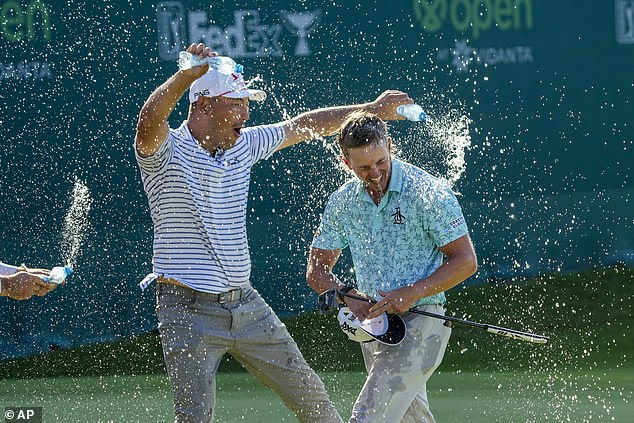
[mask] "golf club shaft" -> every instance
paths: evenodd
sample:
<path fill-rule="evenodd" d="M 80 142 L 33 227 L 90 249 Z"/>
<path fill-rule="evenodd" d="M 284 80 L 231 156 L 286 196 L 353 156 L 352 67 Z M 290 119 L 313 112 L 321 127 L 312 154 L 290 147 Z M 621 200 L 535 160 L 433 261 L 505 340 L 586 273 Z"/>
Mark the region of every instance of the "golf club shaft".
<path fill-rule="evenodd" d="M 507 328 L 465 320 L 450 316 L 446 316 L 420 310 L 416 308 L 412 308 L 408 310 L 413 313 L 440 319 L 481 329 L 494 334 L 537 344 L 546 344 L 548 340 L 548 337 L 542 335 L 538 335 Z M 343 293 L 342 295 L 349 298 L 376 304 L 375 300 L 347 293 Z"/>

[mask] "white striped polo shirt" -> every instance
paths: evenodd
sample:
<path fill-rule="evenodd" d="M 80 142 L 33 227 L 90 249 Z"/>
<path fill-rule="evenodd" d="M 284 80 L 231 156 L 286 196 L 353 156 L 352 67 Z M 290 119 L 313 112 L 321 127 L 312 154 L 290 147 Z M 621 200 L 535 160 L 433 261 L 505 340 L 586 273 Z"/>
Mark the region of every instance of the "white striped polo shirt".
<path fill-rule="evenodd" d="M 146 158 L 136 154 L 154 226 L 153 259 L 153 272 L 179 281 L 196 290 L 212 293 L 220 293 L 250 280 L 251 264 L 247 240 L 246 219 L 248 192 L 252 165 L 262 159 L 268 159 L 281 144 L 284 138 L 284 131 L 281 124 L 244 128 L 234 147 L 215 157 L 197 144 L 185 122 L 178 129 L 170 129 L 167 139 L 155 154 Z"/>

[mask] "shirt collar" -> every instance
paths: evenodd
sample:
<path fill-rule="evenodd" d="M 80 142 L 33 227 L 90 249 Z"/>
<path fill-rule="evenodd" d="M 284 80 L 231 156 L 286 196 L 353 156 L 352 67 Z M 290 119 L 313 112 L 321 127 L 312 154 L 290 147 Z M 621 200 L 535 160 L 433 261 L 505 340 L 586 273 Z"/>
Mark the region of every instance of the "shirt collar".
<path fill-rule="evenodd" d="M 391 175 L 390 182 L 388 186 L 388 191 L 401 192 L 403 184 L 403 162 L 397 159 L 392 159 L 392 170 Z"/>

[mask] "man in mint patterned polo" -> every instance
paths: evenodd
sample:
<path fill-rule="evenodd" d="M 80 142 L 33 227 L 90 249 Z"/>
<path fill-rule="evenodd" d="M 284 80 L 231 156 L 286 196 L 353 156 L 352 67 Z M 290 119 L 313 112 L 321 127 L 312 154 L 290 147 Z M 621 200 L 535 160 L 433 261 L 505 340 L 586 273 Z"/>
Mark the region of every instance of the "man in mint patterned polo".
<path fill-rule="evenodd" d="M 342 154 L 341 160 L 356 175 L 332 194 L 325 209 L 321 224 L 312 243 L 307 274 L 308 284 L 318 293 L 334 288 L 357 295 L 365 295 L 379 301 L 375 304 L 343 297 L 339 297 L 359 319 L 375 317 L 385 312 L 400 314 L 406 324 L 407 333 L 403 342 L 395 347 L 376 342 L 360 343 L 368 375 L 366 382 L 354 406 L 349 422 L 435 422 L 427 401 L 426 382 L 442 360 L 451 331 L 442 320 L 407 312 L 412 307 L 438 314 L 444 314 L 445 295 L 444 291 L 462 282 L 477 270 L 477 260 L 461 209 L 453 192 L 444 180 L 432 176 L 421 169 L 391 156 L 392 141 L 382 120 L 371 113 L 360 111 L 352 114 L 342 125 L 338 139 Z M 344 287 L 332 271 L 343 248 L 350 248 L 357 281 L 357 288 Z"/>

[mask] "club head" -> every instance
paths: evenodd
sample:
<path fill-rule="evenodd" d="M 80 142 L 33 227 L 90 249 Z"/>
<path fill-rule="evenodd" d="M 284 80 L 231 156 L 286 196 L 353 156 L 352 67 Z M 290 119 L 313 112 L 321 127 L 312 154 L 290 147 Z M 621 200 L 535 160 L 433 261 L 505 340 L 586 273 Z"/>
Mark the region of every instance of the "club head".
<path fill-rule="evenodd" d="M 333 309 L 337 309 L 337 303 L 336 299 L 338 294 L 336 288 L 334 288 L 324 292 L 318 296 L 319 311 L 321 315 L 325 315 L 329 310 Z"/>

